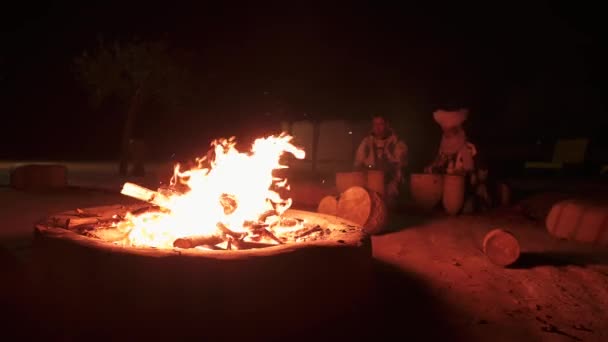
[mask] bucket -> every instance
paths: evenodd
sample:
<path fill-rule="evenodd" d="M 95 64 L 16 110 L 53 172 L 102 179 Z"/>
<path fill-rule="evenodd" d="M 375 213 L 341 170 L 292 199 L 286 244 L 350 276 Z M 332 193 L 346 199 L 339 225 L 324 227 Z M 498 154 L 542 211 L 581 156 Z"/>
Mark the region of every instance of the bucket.
<path fill-rule="evenodd" d="M 443 180 L 442 175 L 434 174 L 412 174 L 410 178 L 410 191 L 416 205 L 422 209 L 429 210 L 436 206 L 441 199 L 443 191 Z"/>
<path fill-rule="evenodd" d="M 456 215 L 460 212 L 462 208 L 464 203 L 465 187 L 465 177 L 458 175 L 445 175 L 443 182 L 443 205 L 447 213 L 451 215 Z"/>

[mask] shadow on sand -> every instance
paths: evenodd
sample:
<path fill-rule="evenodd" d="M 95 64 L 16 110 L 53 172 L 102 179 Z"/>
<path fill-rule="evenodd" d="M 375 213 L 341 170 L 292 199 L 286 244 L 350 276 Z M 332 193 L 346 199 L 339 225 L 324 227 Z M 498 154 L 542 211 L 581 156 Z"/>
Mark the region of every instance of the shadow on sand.
<path fill-rule="evenodd" d="M 411 205 L 405 204 L 391 210 L 389 212 L 388 222 L 383 233 L 379 234 L 380 235 L 403 230 L 414 227 L 423 225 L 437 218 L 440 212 L 435 210 L 429 211 L 425 211 L 417 208 Z"/>
<path fill-rule="evenodd" d="M 426 284 L 413 275 L 407 274 L 400 269 L 388 264 L 375 260 L 374 267 L 374 275 L 376 282 L 375 305 L 371 310 L 366 312 L 368 323 L 372 333 L 371 337 L 385 337 L 400 340 L 410 339 L 417 340 L 445 340 L 458 341 L 460 337 L 449 323 L 450 313 L 445 305 L 437 301 L 437 297 L 431 294 Z"/>
<path fill-rule="evenodd" d="M 510 268 L 521 269 L 528 269 L 541 266 L 553 266 L 557 267 L 568 266 L 577 266 L 584 267 L 590 265 L 608 265 L 608 253 L 599 253 L 567 252 L 549 252 L 523 252 L 520 256 L 519 260 Z"/>
<path fill-rule="evenodd" d="M 450 324 L 450 317 L 454 317 L 452 312 L 444 304 L 437 302 L 437 297 L 432 295 L 423 282 L 391 265 L 375 260 L 373 271 L 375 285 L 368 304 L 355 307 L 341 319 L 327 324 L 324 328 L 305 332 L 294 337 L 289 337 L 290 341 L 331 340 L 350 340 L 361 341 L 386 340 L 403 341 L 408 340 L 433 341 L 437 340 L 462 341 L 468 340 Z"/>
<path fill-rule="evenodd" d="M 430 293 L 424 283 L 396 268 L 375 260 L 372 274 L 374 285 L 370 294 L 361 294 L 366 300 L 345 310 L 342 317 L 318 327 L 302 326 L 294 336 L 276 336 L 270 327 L 261 327 L 248 341 L 262 340 L 266 341 L 285 340 L 295 341 L 328 340 L 375 340 L 389 337 L 393 340 L 448 340 L 453 341 L 466 340 L 451 327 L 449 321 L 453 314 Z M 52 317 L 41 317 L 37 315 L 37 304 L 28 299 L 27 292 L 30 287 L 24 275 L 24 265 L 7 251 L 0 250 L 0 261 L 5 279 L 2 283 L 0 300 L 3 304 L 4 319 L 2 320 L 3 336 L 8 337 L 16 336 L 21 339 L 40 338 L 51 341 L 64 339 L 73 334 L 77 327 L 55 325 L 52 321 Z M 167 327 L 142 327 L 140 338 L 156 340 L 166 331 L 170 331 L 168 336 L 179 340 L 179 325 L 172 326 L 171 321 L 176 321 L 175 313 L 167 313 Z M 111 336 L 89 332 L 75 334 L 80 337 L 86 336 L 88 340 L 107 339 L 118 340 L 125 339 L 120 331 L 108 332 Z M 205 340 L 205 320 L 200 321 L 201 333 L 196 340 Z M 226 322 L 227 341 L 231 330 L 240 328 L 230 322 Z M 134 317 L 134 321 L 144 324 L 140 318 Z"/>
<path fill-rule="evenodd" d="M 2 307 L 3 317 L 0 321 L 0 329 L 2 329 L 3 336 L 25 338 L 26 339 L 30 337 L 31 328 L 20 324 L 30 322 L 28 318 L 28 299 L 29 291 L 26 272 L 26 268 L 23 262 L 7 249 L 0 247 L 0 272 L 2 279 L 0 282 L 0 307 Z"/>

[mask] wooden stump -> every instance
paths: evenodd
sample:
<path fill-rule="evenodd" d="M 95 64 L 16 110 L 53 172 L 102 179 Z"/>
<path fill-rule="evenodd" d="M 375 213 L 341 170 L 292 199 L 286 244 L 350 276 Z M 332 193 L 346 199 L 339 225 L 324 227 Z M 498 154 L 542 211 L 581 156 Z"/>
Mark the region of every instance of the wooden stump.
<path fill-rule="evenodd" d="M 340 195 L 337 212 L 339 217 L 352 221 L 362 226 L 370 234 L 381 233 L 387 222 L 387 209 L 385 204 L 381 197 L 375 192 L 366 190 L 365 188 L 356 186 L 350 188 Z"/>
<path fill-rule="evenodd" d="M 10 176 L 10 183 L 13 188 L 21 190 L 40 190 L 59 189 L 67 186 L 67 166 L 59 165 L 33 164 L 20 166 L 12 170 Z"/>
<path fill-rule="evenodd" d="M 336 173 L 336 186 L 338 193 L 342 193 L 348 189 L 355 186 L 366 187 L 367 183 L 367 177 L 365 172 L 358 171 L 356 172 L 348 172 Z"/>
<path fill-rule="evenodd" d="M 557 203 L 552 207 L 546 219 L 546 226 L 549 233 L 555 237 L 582 242 L 599 244 L 608 246 L 608 203 L 603 203 L 581 200 L 565 200 Z"/>
<path fill-rule="evenodd" d="M 483 250 L 485 254 L 491 262 L 497 265 L 505 267 L 514 264 L 518 259 L 520 255 L 520 248 L 518 240 L 510 233 L 501 229 L 495 229 L 486 234 L 483 243 Z"/>
<path fill-rule="evenodd" d="M 325 196 L 319 203 L 317 210 L 320 213 L 335 216 L 337 216 L 337 211 L 338 201 L 336 197 L 334 196 Z"/>

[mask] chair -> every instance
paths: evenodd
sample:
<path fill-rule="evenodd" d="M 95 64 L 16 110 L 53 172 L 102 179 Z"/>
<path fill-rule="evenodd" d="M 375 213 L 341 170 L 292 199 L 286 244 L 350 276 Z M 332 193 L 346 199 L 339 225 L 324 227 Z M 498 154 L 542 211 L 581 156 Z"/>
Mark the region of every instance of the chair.
<path fill-rule="evenodd" d="M 552 160 L 549 162 L 536 161 L 532 162 L 525 162 L 524 169 L 547 170 L 562 170 L 565 165 L 582 165 L 584 162 L 588 144 L 589 144 L 589 139 L 585 138 L 581 138 L 577 139 L 559 139 L 555 145 Z"/>

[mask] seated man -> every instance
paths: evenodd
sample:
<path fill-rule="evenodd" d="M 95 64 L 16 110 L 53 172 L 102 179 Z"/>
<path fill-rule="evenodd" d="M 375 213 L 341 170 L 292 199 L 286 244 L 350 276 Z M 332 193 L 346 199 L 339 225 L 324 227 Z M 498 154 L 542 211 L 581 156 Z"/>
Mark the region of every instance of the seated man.
<path fill-rule="evenodd" d="M 386 119 L 381 116 L 375 116 L 372 122 L 373 126 L 370 135 L 364 138 L 356 152 L 354 167 L 360 169 L 371 169 L 382 170 L 384 174 L 386 200 L 389 205 L 393 205 L 399 193 L 399 187 L 403 181 L 402 170 L 406 165 L 407 146 L 404 142 L 400 141 L 393 131 L 388 126 Z"/>
<path fill-rule="evenodd" d="M 468 141 L 467 137 L 462 125 L 468 116 L 468 109 L 463 109 L 458 111 L 447 111 L 439 110 L 434 113 L 434 119 L 441 126 L 443 133 L 438 154 L 434 162 L 424 170 L 428 173 L 451 174 L 464 175 L 467 180 L 466 199 L 468 203 L 474 202 L 475 206 L 481 208 L 486 208 L 490 206 L 490 197 L 487 189 L 486 182 L 488 174 L 488 170 L 479 163 L 476 146 Z"/>

